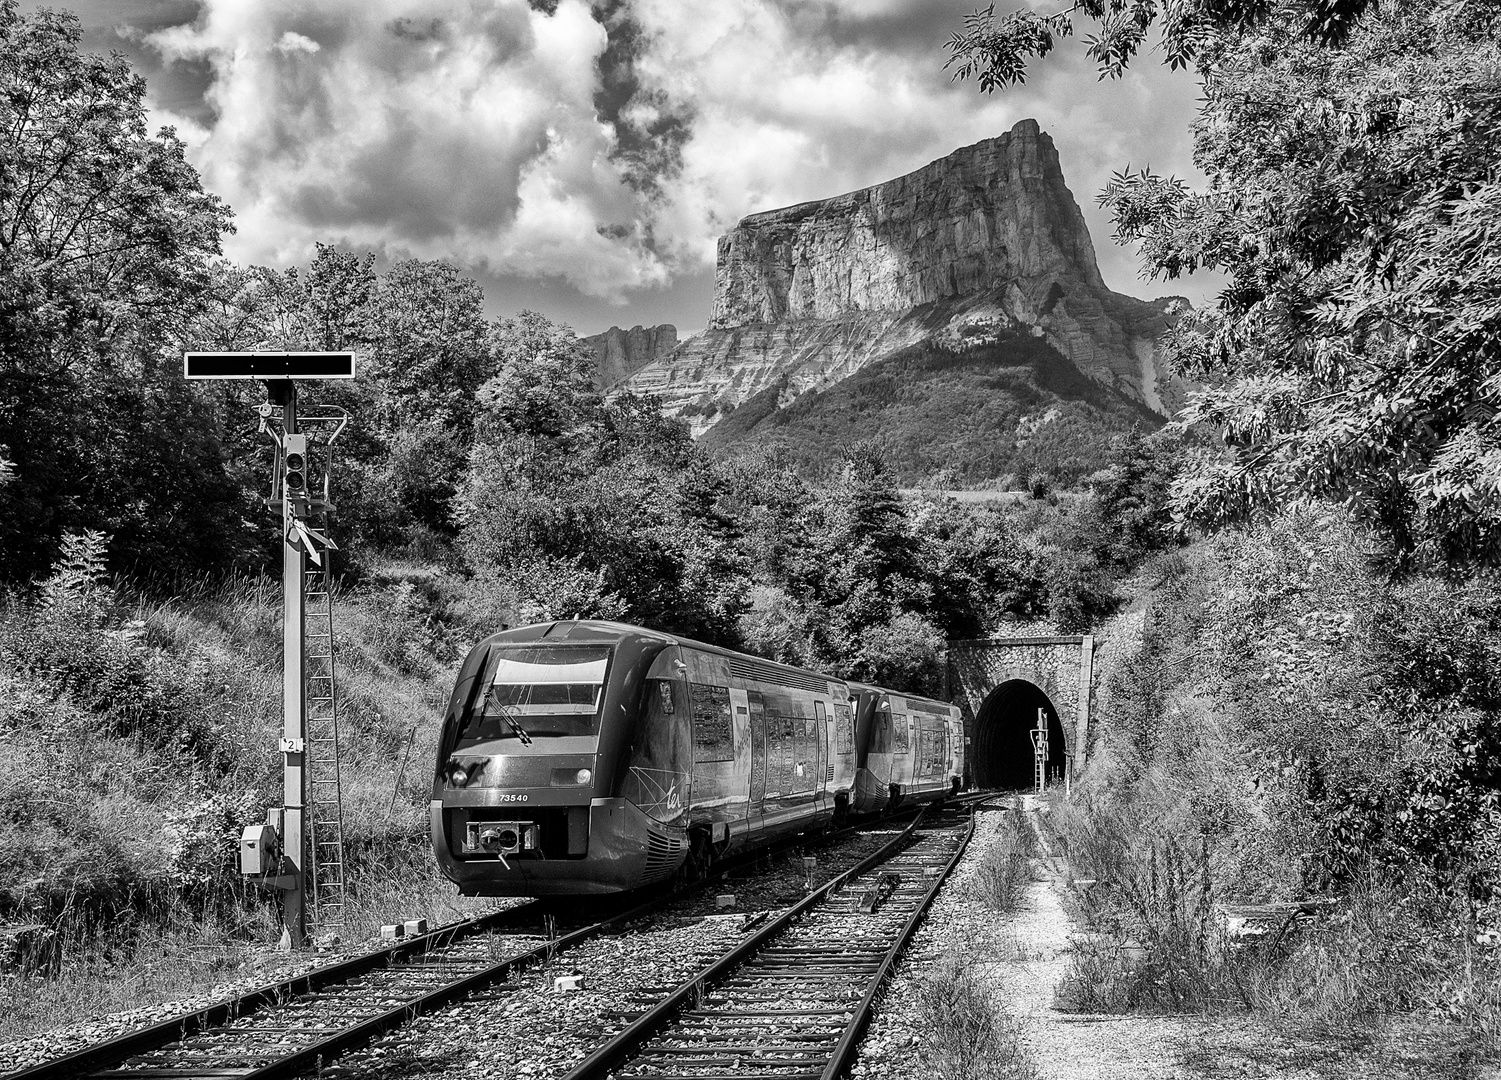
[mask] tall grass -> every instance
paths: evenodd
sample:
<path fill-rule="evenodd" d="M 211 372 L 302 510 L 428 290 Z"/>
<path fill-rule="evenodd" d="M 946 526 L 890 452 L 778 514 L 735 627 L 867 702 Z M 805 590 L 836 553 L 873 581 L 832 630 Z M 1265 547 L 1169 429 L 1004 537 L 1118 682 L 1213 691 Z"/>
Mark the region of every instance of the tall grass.
<path fill-rule="evenodd" d="M 1090 920 L 1103 936 L 1077 944 L 1074 961 L 1056 991 L 1059 1008 L 1089 1012 L 1198 1010 L 1242 1004 L 1244 974 L 1218 919 L 1206 848 L 1188 854 L 1172 838 L 1146 843 L 1144 862 L 1119 864 L 1118 876 L 1100 887 L 1099 878 L 1086 895 Z"/>

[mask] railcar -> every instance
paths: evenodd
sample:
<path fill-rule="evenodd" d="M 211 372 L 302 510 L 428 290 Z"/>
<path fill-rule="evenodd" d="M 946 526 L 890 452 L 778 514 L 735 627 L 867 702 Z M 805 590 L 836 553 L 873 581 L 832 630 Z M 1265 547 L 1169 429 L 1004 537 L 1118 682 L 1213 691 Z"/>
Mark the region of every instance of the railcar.
<path fill-rule="evenodd" d="M 492 635 L 473 649 L 462 664 L 441 731 L 430 807 L 432 843 L 440 869 L 468 895 L 602 894 L 640 888 L 681 872 L 701 873 L 715 858 L 783 834 L 822 827 L 850 805 L 857 765 L 849 687 L 841 680 L 634 626 L 600 621 L 563 621 L 524 627 Z"/>
<path fill-rule="evenodd" d="M 915 695 L 901 694 L 878 687 L 853 682 L 849 684 L 856 721 L 857 771 L 851 809 L 860 814 L 892 809 L 901 803 L 935 799 L 960 790 L 964 771 L 964 734 L 961 714 L 956 706 Z"/>

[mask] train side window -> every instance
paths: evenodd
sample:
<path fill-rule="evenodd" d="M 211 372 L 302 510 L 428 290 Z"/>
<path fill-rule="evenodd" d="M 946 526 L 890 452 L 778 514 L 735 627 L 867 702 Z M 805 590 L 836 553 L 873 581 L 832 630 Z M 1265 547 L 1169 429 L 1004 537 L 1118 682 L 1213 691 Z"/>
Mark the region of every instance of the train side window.
<path fill-rule="evenodd" d="M 728 688 L 708 684 L 690 683 L 690 698 L 695 762 L 722 761 L 733 760 L 734 754 L 731 701 Z"/>
<path fill-rule="evenodd" d="M 908 723 L 907 715 L 892 713 L 891 718 L 893 737 L 893 753 L 905 754 L 909 752 L 910 746 Z"/>

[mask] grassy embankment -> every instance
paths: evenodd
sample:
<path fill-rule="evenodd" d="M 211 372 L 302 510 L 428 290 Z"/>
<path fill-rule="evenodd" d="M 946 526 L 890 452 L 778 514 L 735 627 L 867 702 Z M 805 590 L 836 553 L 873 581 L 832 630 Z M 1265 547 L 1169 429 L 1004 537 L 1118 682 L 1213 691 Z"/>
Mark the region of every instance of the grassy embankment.
<path fill-rule="evenodd" d="M 172 599 L 143 601 L 112 589 L 101 579 L 99 553 L 75 542 L 71 558 L 35 596 L 5 598 L 0 612 L 0 926 L 34 925 L 31 962 L 0 972 L 0 1040 L 133 1006 L 195 994 L 227 979 L 256 977 L 280 933 L 276 910 L 266 895 L 243 884 L 235 867 L 238 833 L 280 801 L 280 594 L 273 580 L 241 581 L 192 589 Z M 415 917 L 446 922 L 473 908 L 438 874 L 428 847 L 426 805 L 440 714 L 458 658 L 491 615 L 457 580 L 430 566 L 375 564 L 359 587 L 335 597 L 348 901 L 343 942 L 368 938 L 382 922 Z"/>
<path fill-rule="evenodd" d="M 1058 1007 L 1088 1011 L 1199 1012 L 1259 1016 L 1284 1029 L 1359 1039 L 1397 1022 L 1440 1025 L 1477 1058 L 1501 1051 L 1501 906 L 1497 906 L 1498 800 L 1494 760 L 1501 692 L 1501 588 L 1485 576 L 1460 581 L 1418 576 L 1395 582 L 1373 567 L 1366 539 L 1337 514 L 1307 511 L 1159 557 L 1145 569 L 1149 591 L 1114 623 L 1089 766 L 1072 802 L 1050 816 L 1071 867 L 1076 915 L 1100 934 L 1096 945 L 1082 945 L 1058 994 Z M 1220 912 L 1240 903 L 1269 916 L 1260 935 L 1231 934 Z M 1276 903 L 1324 900 L 1301 915 Z"/>

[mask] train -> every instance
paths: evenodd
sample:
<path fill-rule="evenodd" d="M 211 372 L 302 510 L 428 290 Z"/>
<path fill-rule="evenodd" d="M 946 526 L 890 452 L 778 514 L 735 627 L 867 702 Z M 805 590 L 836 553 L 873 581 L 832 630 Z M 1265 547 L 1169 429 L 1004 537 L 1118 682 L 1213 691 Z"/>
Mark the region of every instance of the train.
<path fill-rule="evenodd" d="M 964 739 L 959 710 L 952 705 L 778 663 L 650 629 L 607 621 L 569 619 L 504 630 L 475 645 L 461 665 L 441 728 L 430 805 L 431 842 L 439 868 L 467 896 L 596 895 L 627 892 L 678 878 L 700 878 L 719 859 L 789 834 L 825 829 L 852 814 L 876 813 L 958 792 L 963 785 Z"/>

